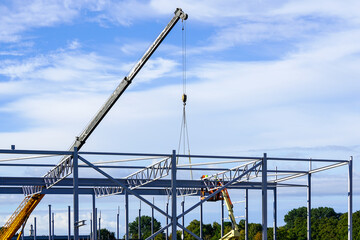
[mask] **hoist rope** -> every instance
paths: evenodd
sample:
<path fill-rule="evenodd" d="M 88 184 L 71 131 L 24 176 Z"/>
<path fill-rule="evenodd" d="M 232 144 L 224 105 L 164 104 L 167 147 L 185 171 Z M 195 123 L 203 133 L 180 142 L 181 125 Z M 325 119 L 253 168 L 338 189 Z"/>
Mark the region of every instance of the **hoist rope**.
<path fill-rule="evenodd" d="M 183 153 L 186 154 L 186 147 L 188 152 L 187 153 L 189 156 L 189 163 L 191 166 L 190 147 L 187 122 L 186 113 L 186 102 L 187 104 L 186 84 L 187 78 L 186 73 L 187 69 L 186 54 L 186 22 L 182 21 L 182 68 L 183 72 L 182 76 L 183 88 L 183 93 L 182 97 L 183 105 L 183 111 L 181 125 L 180 135 L 178 148 L 178 152 L 180 152 L 181 148 L 182 145 L 183 149 Z M 190 171 L 191 179 L 193 179 L 193 175 L 191 169 Z M 179 160 L 180 159 L 177 159 L 177 165 Z"/>

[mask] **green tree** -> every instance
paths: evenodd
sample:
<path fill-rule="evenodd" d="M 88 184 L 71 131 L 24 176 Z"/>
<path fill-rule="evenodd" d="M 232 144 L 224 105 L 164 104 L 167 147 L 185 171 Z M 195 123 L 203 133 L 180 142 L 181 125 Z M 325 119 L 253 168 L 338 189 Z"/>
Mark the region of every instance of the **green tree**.
<path fill-rule="evenodd" d="M 99 235 L 99 230 L 97 230 L 97 234 L 98 234 L 100 240 L 115 240 L 116 238 L 115 239 L 115 234 L 114 232 L 110 232 L 108 229 L 104 228 L 102 228 L 101 230 L 100 228 L 100 233 Z"/>
<path fill-rule="evenodd" d="M 151 235 L 151 217 L 147 216 L 141 216 L 141 239 L 145 239 Z M 138 222 L 139 218 L 137 216 L 136 219 L 132 222 L 129 225 L 129 230 L 130 238 L 135 239 L 139 239 L 138 232 Z M 156 232 L 161 229 L 161 225 L 154 217 L 154 232 Z M 161 239 L 163 238 L 162 234 L 159 234 L 157 238 L 157 239 Z"/>

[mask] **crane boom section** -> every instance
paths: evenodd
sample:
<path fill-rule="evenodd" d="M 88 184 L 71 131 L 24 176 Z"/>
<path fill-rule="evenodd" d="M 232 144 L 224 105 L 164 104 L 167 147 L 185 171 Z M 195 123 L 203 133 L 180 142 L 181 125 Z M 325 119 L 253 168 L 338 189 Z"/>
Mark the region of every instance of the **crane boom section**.
<path fill-rule="evenodd" d="M 106 115 L 119 98 L 124 92 L 131 83 L 132 81 L 142 68 L 158 47 L 172 29 L 180 19 L 186 20 L 189 16 L 181 10 L 183 9 L 177 8 L 174 16 L 168 24 L 148 49 L 143 56 L 132 69 L 127 76 L 125 76 L 118 86 L 105 103 L 97 113 L 80 135 L 75 141 L 72 145 L 69 150 L 72 151 L 75 146 L 79 150 L 85 143 L 88 138 L 95 129 Z M 72 158 L 71 156 L 65 156 L 59 163 L 59 164 L 52 169 L 46 174 L 44 175 L 45 179 L 46 177 L 53 178 L 50 174 L 57 169 L 57 174 L 61 174 L 59 172 L 58 166 Z M 55 181 L 51 186 L 46 186 L 49 188 L 57 182 L 61 180 L 60 178 L 59 180 Z M 67 175 L 71 174 L 69 172 Z"/>
<path fill-rule="evenodd" d="M 36 195 L 28 196 L 24 199 L 20 205 L 12 215 L 0 231 L 0 239 L 11 239 L 22 225 L 28 218 L 32 212 L 44 196 L 44 194 L 34 194 Z"/>

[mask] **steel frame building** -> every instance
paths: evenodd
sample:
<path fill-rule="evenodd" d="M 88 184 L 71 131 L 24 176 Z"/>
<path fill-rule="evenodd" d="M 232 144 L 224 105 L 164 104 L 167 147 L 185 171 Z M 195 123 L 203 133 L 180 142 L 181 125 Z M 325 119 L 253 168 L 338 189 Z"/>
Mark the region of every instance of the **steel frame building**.
<path fill-rule="evenodd" d="M 353 171 L 352 157 L 348 160 L 320 159 L 284 158 L 268 157 L 266 153 L 258 157 L 190 155 L 177 154 L 174 150 L 167 154 L 157 154 L 78 151 L 76 147 L 71 151 L 25 150 L 16 150 L 13 144 L 11 150 L 0 149 L 0 156 L 16 155 L 16 158 L 1 158 L 0 167 L 55 167 L 43 177 L 0 177 L 0 194 L 21 194 L 30 195 L 38 193 L 51 194 L 73 194 L 73 224 L 72 229 L 75 240 L 79 240 L 79 227 L 81 223 L 79 219 L 79 195 L 92 195 L 92 239 L 96 239 L 97 220 L 95 199 L 102 196 L 117 195 L 124 195 L 125 201 L 125 239 L 129 240 L 129 195 L 136 197 L 142 202 L 150 206 L 152 210 L 152 219 L 155 211 L 166 217 L 166 225 L 146 239 L 151 239 L 170 228 L 172 239 L 176 239 L 177 227 L 197 238 L 202 240 L 203 203 L 219 193 L 224 189 L 245 189 L 245 239 L 248 239 L 248 190 L 261 190 L 262 194 L 261 202 L 262 208 L 262 237 L 267 240 L 268 214 L 267 202 L 269 197 L 267 192 L 272 191 L 273 195 L 273 238 L 277 240 L 277 188 L 282 187 L 307 187 L 307 238 L 311 239 L 311 182 L 312 174 L 341 166 L 348 166 L 348 240 L 352 239 Z M 130 161 L 138 159 L 162 159 L 148 166 L 110 165 L 106 162 L 94 163 L 87 159 L 93 157 L 103 156 L 132 157 Z M 200 208 L 200 237 L 184 227 L 184 216 L 198 207 Z M 70 156 L 69 160 L 57 165 L 32 163 L 9 163 L 8 161 L 30 159 L 49 156 Z M 201 189 L 213 189 L 213 193 L 206 195 L 204 199 L 199 201 L 188 208 L 184 209 L 184 202 L 181 202 L 181 213 L 177 212 L 178 196 L 200 196 Z M 181 171 L 206 171 L 210 172 L 221 171 L 200 180 L 179 179 L 176 174 Z M 309 168 L 304 170 L 278 169 L 273 167 L 272 161 L 301 162 L 309 163 Z M 170 200 L 171 213 L 167 204 L 165 211 L 143 197 L 146 195 L 168 195 Z M 139 169 L 134 173 L 125 177 L 113 177 L 104 170 L 109 168 L 126 169 Z M 92 168 L 105 178 L 79 178 L 79 168 Z M 190 157 L 194 159 L 202 159 L 201 163 L 187 164 L 179 164 L 177 160 Z M 286 181 L 300 177 L 307 177 L 307 184 L 286 183 Z M 212 166 L 226 163 L 238 163 L 241 165 L 231 168 L 217 168 Z M 311 163 L 325 164 L 323 166 L 313 169 Z M 220 179 L 224 185 L 220 186 L 217 184 Z M 224 211 L 222 207 L 222 220 L 224 217 Z M 69 223 L 69 237 L 71 231 Z M 222 221 L 222 235 L 223 233 L 223 220 Z M 72 178 L 67 177 L 72 173 Z M 211 167 L 201 167 L 206 165 Z"/>

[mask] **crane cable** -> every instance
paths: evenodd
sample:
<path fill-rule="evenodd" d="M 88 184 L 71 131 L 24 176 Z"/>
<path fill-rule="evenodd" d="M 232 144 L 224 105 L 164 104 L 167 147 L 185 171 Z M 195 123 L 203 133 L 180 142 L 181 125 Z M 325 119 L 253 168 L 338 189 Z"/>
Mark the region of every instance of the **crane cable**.
<path fill-rule="evenodd" d="M 186 21 L 182 21 L 182 68 L 183 66 L 182 72 L 183 92 L 182 97 L 183 107 L 183 111 L 181 125 L 180 135 L 178 149 L 179 154 L 182 146 L 183 148 L 183 153 L 185 156 L 186 152 L 186 146 L 187 148 L 187 153 L 189 156 L 190 171 L 191 179 L 193 179 L 193 176 L 191 168 L 190 146 L 189 139 L 187 122 L 186 113 L 186 105 L 187 101 L 186 86 L 186 55 Z M 178 165 L 179 158 L 177 158 L 177 163 Z"/>

